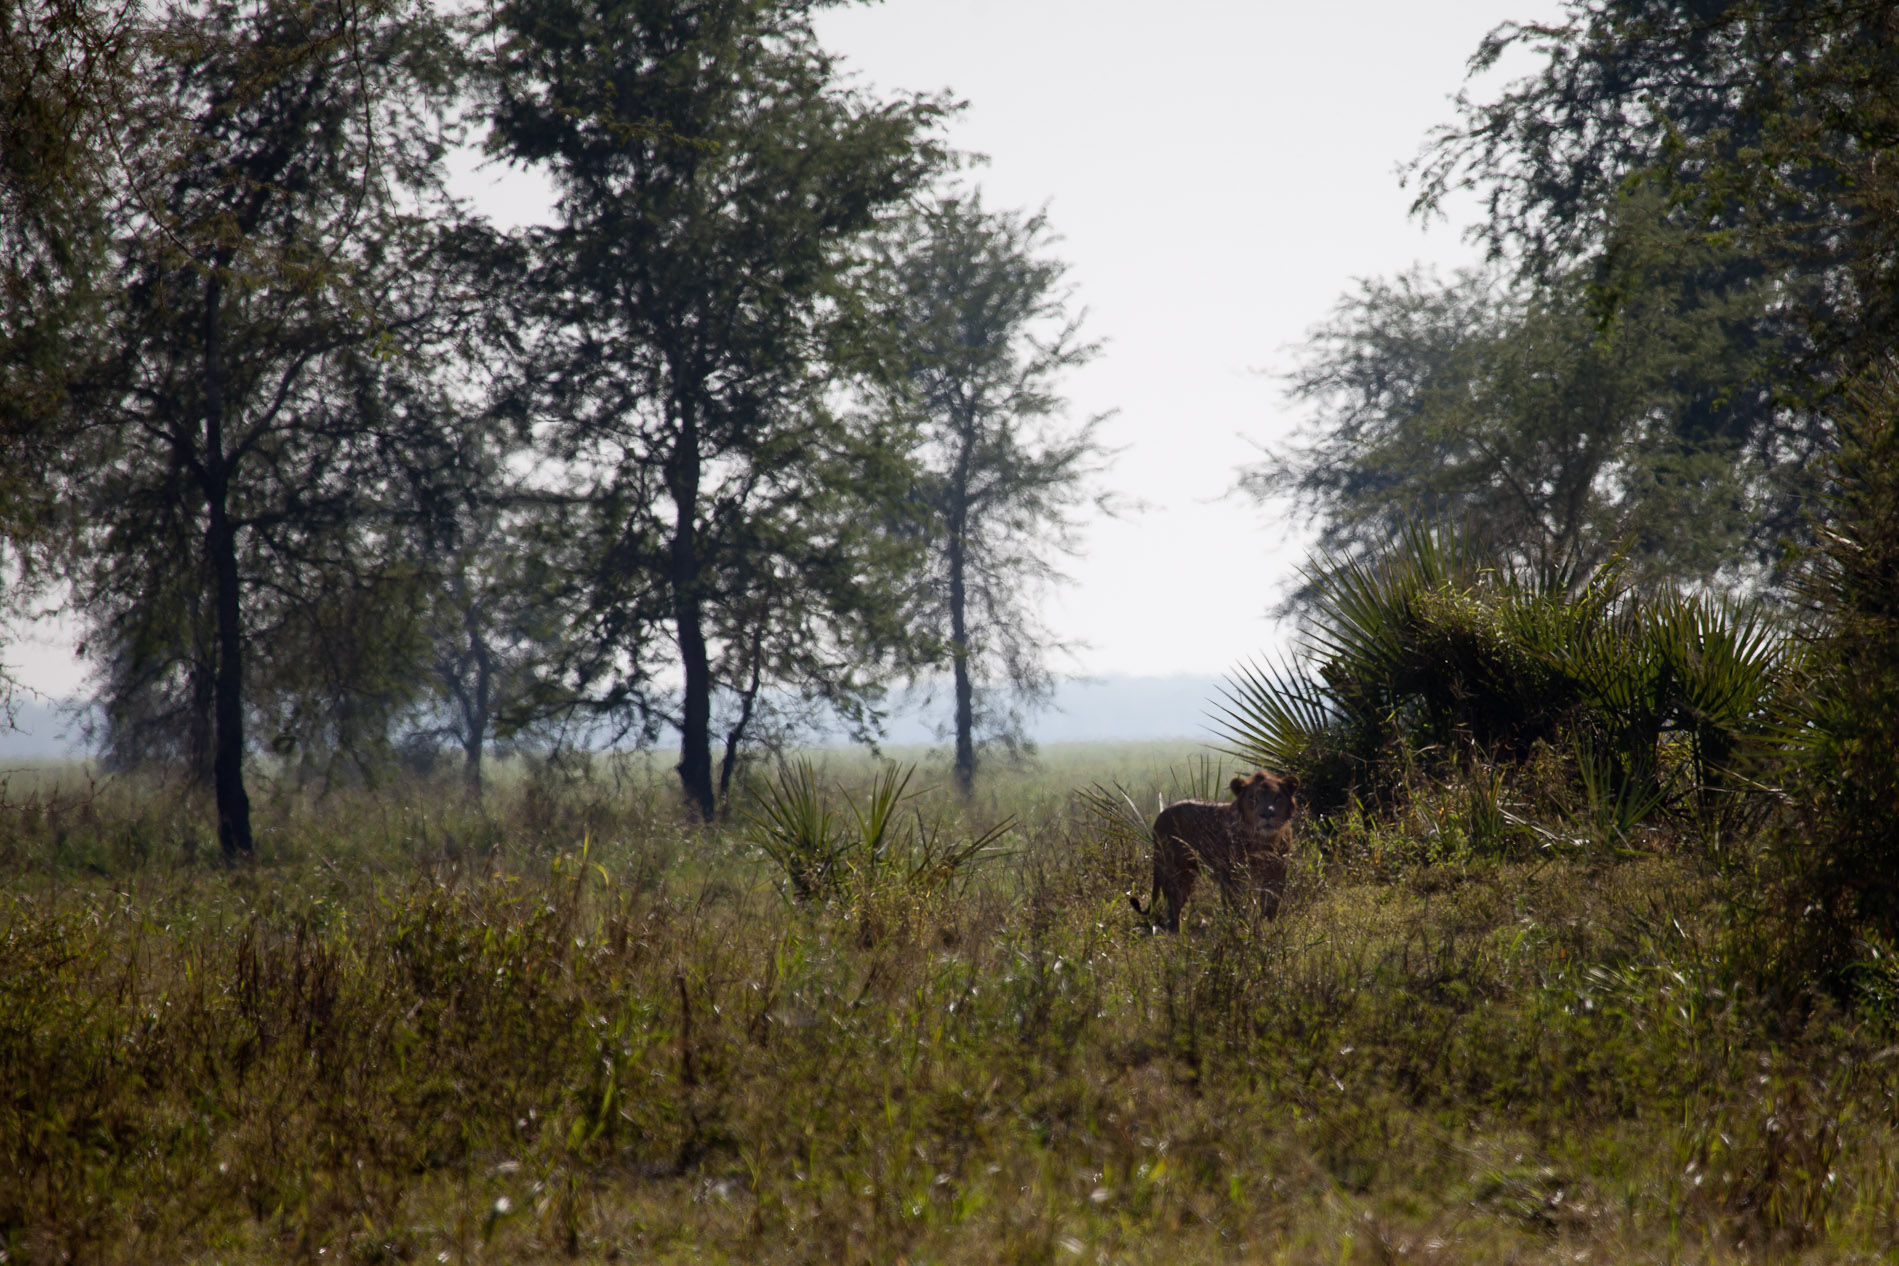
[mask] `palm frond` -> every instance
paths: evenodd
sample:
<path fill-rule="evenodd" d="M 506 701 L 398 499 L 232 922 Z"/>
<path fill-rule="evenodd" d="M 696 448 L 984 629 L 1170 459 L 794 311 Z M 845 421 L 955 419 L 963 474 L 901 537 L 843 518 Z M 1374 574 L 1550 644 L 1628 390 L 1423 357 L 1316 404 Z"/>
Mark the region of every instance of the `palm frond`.
<path fill-rule="evenodd" d="M 1303 672 L 1292 662 L 1268 662 L 1240 665 L 1222 687 L 1215 720 L 1224 743 L 1223 750 L 1247 764 L 1286 770 L 1303 769 L 1316 748 L 1332 743 L 1344 718 L 1341 710 L 1322 682 Z"/>

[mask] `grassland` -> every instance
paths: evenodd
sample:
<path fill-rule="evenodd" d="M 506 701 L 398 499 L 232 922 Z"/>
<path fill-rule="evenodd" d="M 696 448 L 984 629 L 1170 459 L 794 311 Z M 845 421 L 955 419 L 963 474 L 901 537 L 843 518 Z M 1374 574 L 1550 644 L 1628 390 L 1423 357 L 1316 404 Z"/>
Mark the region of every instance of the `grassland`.
<path fill-rule="evenodd" d="M 906 805 L 909 836 L 876 864 L 858 859 L 821 902 L 792 903 L 739 825 L 702 831 L 678 816 L 662 771 L 631 764 L 566 779 L 516 773 L 476 809 L 440 789 L 259 797 L 260 858 L 227 870 L 188 799 L 64 770 L 14 778 L 0 814 L 0 1246 L 9 1262 L 1430 1262 L 1888 1260 L 1899 1250 L 1899 1037 L 1885 1012 L 1780 996 L 1760 982 L 1746 901 L 1744 853 L 1659 834 L 1617 851 L 1565 846 L 1564 822 L 1514 854 L 1481 855 L 1468 845 L 1466 797 L 1421 798 L 1403 820 L 1304 834 L 1284 915 L 1261 926 L 1202 898 L 1179 937 L 1153 936 L 1134 920 L 1124 893 L 1147 878 L 1140 839 L 1086 810 L 1075 790 L 1115 781 L 1140 808 L 1219 773 L 1182 745 L 1049 750 L 1039 767 L 997 772 L 967 809 L 931 792 Z M 953 867 L 910 866 L 933 841 L 968 839 L 1013 818 L 994 851 Z M 846 823 L 873 769 L 841 753 L 819 764 Z"/>

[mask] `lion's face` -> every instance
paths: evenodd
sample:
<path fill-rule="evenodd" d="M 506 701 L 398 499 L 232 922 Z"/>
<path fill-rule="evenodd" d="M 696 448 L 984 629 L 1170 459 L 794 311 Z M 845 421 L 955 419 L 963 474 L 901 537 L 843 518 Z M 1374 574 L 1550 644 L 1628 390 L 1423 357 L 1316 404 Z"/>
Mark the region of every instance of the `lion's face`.
<path fill-rule="evenodd" d="M 1242 821 L 1252 830 L 1267 834 L 1277 834 L 1292 817 L 1296 804 L 1297 778 L 1281 777 L 1261 768 L 1250 777 L 1236 776 L 1230 784 Z"/>

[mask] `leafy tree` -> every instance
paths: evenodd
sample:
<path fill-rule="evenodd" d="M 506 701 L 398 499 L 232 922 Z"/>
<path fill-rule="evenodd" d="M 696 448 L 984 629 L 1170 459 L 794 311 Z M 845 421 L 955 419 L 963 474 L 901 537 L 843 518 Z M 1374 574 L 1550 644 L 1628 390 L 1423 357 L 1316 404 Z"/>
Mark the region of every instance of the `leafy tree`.
<path fill-rule="evenodd" d="M 1625 262 L 1667 251 L 1715 250 L 1755 271 L 1800 332 L 1770 360 L 1780 400 L 1798 404 L 1780 442 L 1783 461 L 1814 466 L 1822 481 L 1806 506 L 1815 530 L 1799 580 L 1811 605 L 1814 678 L 1795 738 L 1806 748 L 1799 772 L 1807 829 L 1791 843 L 1795 958 L 1834 984 L 1846 983 L 1899 934 L 1899 900 L 1890 881 L 1895 815 L 1893 767 L 1894 596 L 1899 569 L 1893 510 L 1899 499 L 1890 357 L 1899 327 L 1899 11 L 1868 0 L 1609 0 L 1573 6 L 1560 26 L 1499 28 L 1478 51 L 1479 67 L 1520 46 L 1541 54 L 1541 68 L 1491 101 L 1465 103 L 1462 121 L 1439 136 L 1421 164 L 1420 206 L 1429 208 L 1455 187 L 1483 186 L 1492 212 L 1485 234 L 1495 252 L 1515 254 L 1536 271 L 1588 265 L 1610 315 L 1637 289 Z M 1665 213 L 1644 222 L 1623 213 L 1643 198 L 1658 201 Z"/>
<path fill-rule="evenodd" d="M 431 741 L 446 733 L 463 753 L 463 780 L 467 795 L 476 800 L 482 795 L 484 755 L 494 741 L 506 741 L 573 710 L 577 701 L 555 680 L 562 649 L 558 599 L 559 547 L 541 527 L 542 508 L 532 499 L 517 498 L 502 476 L 500 453 L 491 453 L 454 517 L 448 536 L 430 551 L 424 568 L 428 577 L 425 623 L 430 638 L 428 661 L 440 707 L 431 710 L 442 722 L 415 735 Z"/>
<path fill-rule="evenodd" d="M 414 640 L 391 566 L 391 524 L 420 507 L 419 481 L 443 465 L 437 417 L 417 379 L 431 320 L 444 314 L 446 274 L 432 264 L 436 236 L 421 209 L 438 185 L 440 110 L 451 84 L 443 29 L 424 11 L 396 3 L 337 6 L 272 3 L 173 4 L 135 26 L 115 93 L 100 189 L 111 196 L 98 265 L 96 335 L 59 363 L 68 438 L 57 484 L 79 510 L 82 560 L 73 577 L 76 602 L 91 626 L 86 649 L 104 665 L 102 686 L 114 744 L 123 750 L 142 724 L 176 735 L 214 784 L 221 846 L 229 857 L 252 849 L 244 771 L 247 711 L 288 737 L 375 731 L 408 689 L 388 652 Z"/>
<path fill-rule="evenodd" d="M 932 130 L 942 108 L 929 100 L 876 101 L 839 85 L 832 60 L 815 44 L 806 0 L 512 0 L 494 12 L 490 146 L 512 162 L 546 165 L 557 186 L 559 225 L 533 235 L 538 264 L 529 282 L 535 336 L 519 397 L 524 417 L 546 419 L 541 442 L 560 465 L 586 556 L 571 605 L 576 664 L 569 681 L 653 734 L 662 720 L 680 729 L 682 790 L 701 815 L 715 811 L 711 740 L 717 701 L 737 701 L 725 725 L 728 754 L 743 743 L 764 686 L 798 682 L 859 725 L 873 724 L 879 677 L 908 637 L 898 613 L 896 548 L 882 512 L 904 470 L 889 442 L 830 409 L 830 389 L 865 337 L 856 297 L 865 259 L 855 243 L 939 166 Z M 680 686 L 674 709 L 661 685 L 675 672 Z"/>
<path fill-rule="evenodd" d="M 0 4 L 0 637 L 10 633 L 57 582 L 71 517 L 61 515 L 52 472 L 67 439 L 61 428 L 65 388 L 63 368 L 72 349 L 92 335 L 107 200 L 101 196 L 114 87 L 125 75 L 133 53 L 124 16 L 80 0 L 7 0 Z M 10 722 L 15 683 L 0 661 L 0 715 Z"/>
<path fill-rule="evenodd" d="M 1612 0 L 1599 4 L 1572 3 L 1560 25 L 1502 25 L 1483 42 L 1471 64 L 1480 71 L 1514 49 L 1538 54 L 1541 67 L 1486 102 L 1462 98 L 1462 120 L 1438 133 L 1417 167 L 1419 210 L 1434 208 L 1455 188 L 1482 188 L 1490 214 L 1478 232 L 1493 250 L 1543 273 L 1588 260 L 1611 309 L 1662 252 L 1714 252 L 1725 268 L 1747 270 L 1772 282 L 1782 311 L 1804 318 L 1804 342 L 1779 349 L 1790 389 L 1807 397 L 1852 373 L 1851 364 L 1888 347 L 1899 303 L 1892 152 L 1899 135 L 1899 27 L 1889 6 L 1864 0 Z M 1659 203 L 1664 215 L 1626 214 Z"/>
<path fill-rule="evenodd" d="M 1040 586 L 1059 577 L 1049 554 L 1071 548 L 1074 509 L 1089 500 L 1086 485 L 1104 454 L 1096 436 L 1101 417 L 1069 426 L 1057 384 L 1062 373 L 1092 358 L 1098 346 L 1079 339 L 1079 316 L 1069 313 L 1064 265 L 1046 256 L 1050 236 L 1045 217 L 986 211 L 976 195 L 940 197 L 906 222 L 895 246 L 889 325 L 901 370 L 890 403 L 918 432 L 923 470 L 914 495 L 926 523 L 930 568 L 918 594 L 918 618 L 942 650 L 954 680 L 955 781 L 964 796 L 971 791 L 979 736 L 1020 742 L 1021 712 L 1002 705 L 1002 696 L 1030 705 L 1046 700 L 1053 685 L 1048 656 L 1062 646 L 1039 621 L 1032 600 Z"/>
<path fill-rule="evenodd" d="M 1701 349 L 1671 370 L 1666 422 L 1685 451 L 1728 455 L 1750 530 L 1715 552 L 1731 572 L 1780 571 L 1779 546 L 1808 538 L 1807 515 L 1830 441 L 1824 401 L 1860 360 L 1890 343 L 1892 280 L 1883 264 L 1891 165 L 1879 159 L 1894 133 L 1899 48 L 1889 12 L 1858 0 L 1610 0 L 1569 6 L 1562 23 L 1500 26 L 1479 46 L 1472 71 L 1488 69 L 1507 53 L 1532 52 L 1538 68 L 1486 99 L 1461 98 L 1461 119 L 1437 132 L 1414 170 L 1421 214 L 1437 208 L 1454 189 L 1477 189 L 1490 213 L 1475 235 L 1525 279 L 1593 318 L 1607 338 L 1630 344 L 1618 323 L 1649 329 L 1679 350 Z M 1689 497 L 1684 518 L 1706 508 Z"/>
<path fill-rule="evenodd" d="M 1445 514 L 1469 525 L 1519 563 L 1546 568 L 1566 563 L 1594 564 L 1621 550 L 1641 578 L 1755 574 L 1777 546 L 1763 508 L 1776 492 L 1772 460 L 1748 444 L 1742 414 L 1768 406 L 1749 379 L 1753 347 L 1734 341 L 1735 312 L 1749 297 L 1682 309 L 1673 293 L 1642 292 L 1607 326 L 1598 321 L 1589 288 L 1573 275 L 1511 286 L 1488 272 L 1465 272 L 1446 285 L 1418 273 L 1362 285 L 1310 339 L 1289 393 L 1315 410 L 1303 441 L 1244 474 L 1243 485 L 1259 500 L 1294 498 L 1318 520 L 1328 554 L 1360 556 L 1381 548 L 1407 521 Z"/>

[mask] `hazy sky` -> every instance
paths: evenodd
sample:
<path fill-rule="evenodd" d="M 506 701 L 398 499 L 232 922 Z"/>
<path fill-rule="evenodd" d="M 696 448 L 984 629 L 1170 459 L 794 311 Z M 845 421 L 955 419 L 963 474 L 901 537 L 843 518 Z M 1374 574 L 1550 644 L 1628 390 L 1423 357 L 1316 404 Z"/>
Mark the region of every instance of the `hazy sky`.
<path fill-rule="evenodd" d="M 823 14 L 819 31 L 868 87 L 951 92 L 969 104 L 950 126 L 951 143 L 989 158 L 968 173 L 991 207 L 1047 208 L 1092 336 L 1106 342 L 1101 356 L 1068 380 L 1076 416 L 1118 409 L 1104 437 L 1121 452 L 1108 483 L 1150 507 L 1124 520 L 1093 523 L 1048 616 L 1059 634 L 1088 643 L 1073 667 L 1090 674 L 1218 673 L 1274 644 L 1267 613 L 1304 557 L 1303 535 L 1283 518 L 1230 494 L 1236 467 L 1256 459 L 1256 444 L 1282 442 L 1297 420 L 1272 373 L 1355 277 L 1388 274 L 1422 261 L 1448 270 L 1475 257 L 1454 225 L 1414 223 L 1396 175 L 1432 125 L 1448 120 L 1467 57 L 1494 24 L 1555 17 L 1555 0 L 1335 0 L 1329 3 L 1253 0 L 890 0 Z M 77 691 L 83 674 L 56 630 L 40 644 L 5 651 L 28 685 L 57 696 Z M 534 186 L 486 170 L 461 182 L 504 222 L 534 213 Z"/>
<path fill-rule="evenodd" d="M 1449 120 L 1468 56 L 1498 22 L 1554 19 L 1554 0 L 1180 0 L 891 0 L 825 14 L 819 30 L 871 86 L 951 91 L 969 104 L 952 126 L 953 143 L 990 158 L 972 173 L 990 206 L 1047 207 L 1103 355 L 1070 379 L 1077 413 L 1119 409 L 1106 438 L 1124 450 L 1109 479 L 1153 508 L 1126 521 L 1097 523 L 1050 615 L 1059 631 L 1090 643 L 1079 667 L 1100 675 L 1219 672 L 1273 644 L 1268 612 L 1305 556 L 1302 531 L 1230 492 L 1236 467 L 1257 459 L 1257 444 L 1282 442 L 1298 421 L 1273 374 L 1355 277 L 1387 274 L 1424 261 L 1448 270 L 1477 258 L 1455 225 L 1413 222 L 1396 169 L 1415 156 L 1430 126 Z"/>

